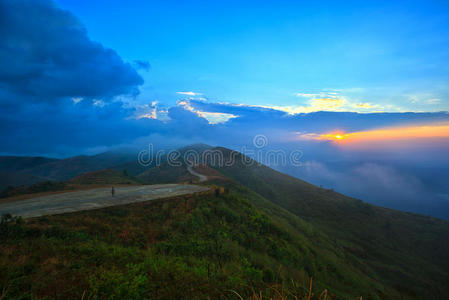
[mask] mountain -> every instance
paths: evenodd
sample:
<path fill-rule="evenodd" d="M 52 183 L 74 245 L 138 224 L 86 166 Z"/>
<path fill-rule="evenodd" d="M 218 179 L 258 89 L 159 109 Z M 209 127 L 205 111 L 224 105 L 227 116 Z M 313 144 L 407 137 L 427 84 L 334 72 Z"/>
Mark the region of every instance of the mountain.
<path fill-rule="evenodd" d="M 91 156 L 83 155 L 62 159 L 57 159 L 41 157 L 32 157 L 6 156 L 0 157 L 0 190 L 8 186 L 30 185 L 35 183 L 47 181 L 64 181 L 89 172 L 105 169 L 113 169 L 121 172 L 124 171 L 132 176 L 136 176 L 148 171 L 150 176 L 153 171 L 149 171 L 153 167 L 158 163 L 166 163 L 168 150 L 157 157 L 155 152 L 151 154 L 152 161 L 148 166 L 138 162 L 138 154 L 131 152 L 106 152 Z M 187 151 L 199 154 L 212 147 L 205 144 L 196 144 L 176 150 L 181 158 L 185 156 Z M 186 173 L 185 180 L 189 180 L 193 178 Z M 163 172 L 163 168 L 159 171 Z"/>
<path fill-rule="evenodd" d="M 37 167 L 49 163 L 58 161 L 58 159 L 49 158 L 41 157 L 32 157 L 10 156 L 2 156 L 0 159 L 0 171 L 7 172 L 16 172 Z"/>
<path fill-rule="evenodd" d="M 133 155 L 126 153 L 121 153 L 108 152 L 92 156 L 78 156 L 52 162 L 30 169 L 24 170 L 23 172 L 52 179 L 53 180 L 67 180 L 73 177 L 84 173 L 107 168 L 130 161 L 135 157 Z"/>
<path fill-rule="evenodd" d="M 76 184 L 86 185 L 93 184 L 98 184 L 102 185 L 107 184 L 140 184 L 141 182 L 135 178 L 129 175 L 125 171 L 121 172 L 113 169 L 102 169 L 104 170 L 99 170 L 76 176 L 69 181 L 69 183 Z"/>
<path fill-rule="evenodd" d="M 35 174 L 21 171 L 28 169 L 38 168 L 39 166 L 58 161 L 57 159 L 48 158 L 42 157 L 31 157 L 9 156 L 2 156 L 0 159 L 0 192 L 4 189 L 9 186 L 29 185 L 40 182 L 47 181 L 48 178 Z"/>
<path fill-rule="evenodd" d="M 25 224 L 8 221 L 7 230 L 0 230 L 0 239 L 4 241 L 0 250 L 0 287 L 9 286 L 8 293 L 18 297 L 51 297 L 53 291 L 65 298 L 106 298 L 113 295 L 119 298 L 221 298 L 232 297 L 233 291 L 244 298 L 258 298 L 259 294 L 276 299 L 321 299 L 359 299 L 361 295 L 365 299 L 446 299 L 449 292 L 449 222 L 434 218 L 375 206 L 281 173 L 246 157 L 240 153 L 219 147 L 203 147 L 201 154 L 208 150 L 221 155 L 222 160 L 211 160 L 203 154 L 193 168 L 193 175 L 181 159 L 169 163 L 166 157 L 161 160 L 161 164 L 137 174 L 138 180 L 147 183 L 194 182 L 211 187 L 212 193 L 176 198 L 27 220 Z M 80 176 L 72 180 L 84 183 L 106 181 L 112 178 L 123 179 L 124 171 L 102 170 Z M 206 182 L 200 182 L 195 172 L 207 177 Z M 34 272 L 23 273 L 24 264 Z M 182 148 L 182 153 L 189 153 L 189 147 Z M 14 238 L 8 235 L 12 232 L 17 232 Z M 308 290 L 313 280 L 312 294 Z M 74 286 L 69 290 L 63 287 Z"/>
<path fill-rule="evenodd" d="M 0 192 L 5 189 L 9 187 L 15 187 L 19 186 L 24 185 L 28 186 L 36 183 L 48 181 L 48 178 L 38 177 L 40 176 L 35 176 L 25 173 L 18 172 L 14 172 L 0 171 Z"/>
<path fill-rule="evenodd" d="M 222 153 L 223 160 L 220 164 L 204 161 L 195 169 L 213 168 L 224 178 L 232 179 L 232 181 L 213 178 L 209 183 L 219 184 L 232 189 L 239 184 L 271 203 L 288 211 L 308 223 L 325 236 L 330 248 L 339 249 L 342 263 L 360 269 L 372 279 L 411 297 L 425 295 L 430 289 L 440 298 L 449 293 L 449 231 L 449 222 L 426 216 L 379 207 L 338 193 L 332 190 L 324 189 L 272 169 L 238 153 L 225 148 L 217 147 L 210 150 Z M 225 165 L 231 158 L 234 163 Z M 264 210 L 258 203 L 252 203 Z"/>
<path fill-rule="evenodd" d="M 0 157 L 0 178 L 6 178 L 0 181 L 0 187 L 4 188 L 9 185 L 15 186 L 22 185 L 28 185 L 45 181 L 61 181 L 68 180 L 73 177 L 89 172 L 113 167 L 130 161 L 135 160 L 135 155 L 127 153 L 110 152 L 106 152 L 97 155 L 89 156 L 84 155 L 63 159 L 57 159 L 38 157 Z M 8 176 L 11 176 L 12 180 L 8 180 Z"/>
<path fill-rule="evenodd" d="M 293 177 L 283 174 L 249 159 L 242 160 L 242 154 L 233 152 L 224 148 L 217 148 L 227 160 L 234 155 L 235 163 L 229 166 L 214 166 L 218 171 L 306 221 L 324 233 L 337 245 L 344 249 L 344 262 L 360 269 L 366 274 L 371 274 L 372 278 L 405 294 L 412 295 L 425 295 L 431 289 L 438 298 L 443 298 L 448 294 L 449 270 L 449 222 L 434 218 L 375 206 L 343 195 L 331 190 L 323 189 Z M 241 161 L 250 161 L 244 165 Z"/>
<path fill-rule="evenodd" d="M 167 163 L 164 163 L 159 166 L 154 167 L 136 176 L 138 179 L 148 184 L 165 183 L 171 183 L 192 182 L 196 180 L 196 177 L 189 173 L 185 165 L 176 166 L 172 166 Z"/>

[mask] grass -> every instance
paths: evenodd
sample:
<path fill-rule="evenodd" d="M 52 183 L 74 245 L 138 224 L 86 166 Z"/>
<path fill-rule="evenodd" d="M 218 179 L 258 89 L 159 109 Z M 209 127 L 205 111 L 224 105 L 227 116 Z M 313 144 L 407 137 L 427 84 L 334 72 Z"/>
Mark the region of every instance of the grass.
<path fill-rule="evenodd" d="M 327 248 L 330 244 L 343 259 L 346 266 L 351 266 L 360 270 L 371 279 L 395 290 L 405 298 L 417 299 L 426 298 L 445 299 L 449 292 L 449 222 L 435 218 L 378 207 L 343 195 L 333 191 L 320 188 L 258 164 L 247 166 L 237 164 L 227 167 L 217 167 L 218 171 L 279 207 L 284 209 L 305 221 L 317 231 L 325 235 L 321 247 Z M 268 207 L 266 203 L 254 202 L 258 208 Z M 270 216 L 276 215 L 276 209 L 266 210 Z M 312 240 L 314 245 L 320 242 Z"/>
<path fill-rule="evenodd" d="M 316 250 L 300 232 L 291 232 L 252 204 L 238 190 L 228 194 L 181 197 L 75 213 L 36 218 L 24 221 L 20 219 L 6 218 L 2 221 L 0 237 L 0 291 L 4 290 L 8 298 L 21 299 L 27 298 L 96 299 L 148 299 L 153 298 L 174 299 L 199 299 L 207 298 L 238 299 L 236 293 L 245 299 L 254 298 L 255 293 L 265 299 L 304 299 L 309 294 L 318 299 L 322 290 L 329 289 L 328 300 L 340 297 L 355 299 L 359 295 L 354 286 L 359 284 L 354 280 L 347 288 L 340 288 L 352 279 L 342 274 L 341 280 L 337 278 L 337 273 L 330 276 L 329 271 L 319 271 L 319 264 L 330 265 L 337 271 L 340 267 Z M 315 287 L 309 292 L 309 279 L 312 273 L 317 278 Z"/>

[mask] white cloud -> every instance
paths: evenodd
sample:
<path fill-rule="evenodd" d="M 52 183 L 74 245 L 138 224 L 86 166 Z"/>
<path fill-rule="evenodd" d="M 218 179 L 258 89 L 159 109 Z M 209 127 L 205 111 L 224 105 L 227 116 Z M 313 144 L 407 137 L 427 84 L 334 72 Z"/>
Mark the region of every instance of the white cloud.
<path fill-rule="evenodd" d="M 189 96 L 199 96 L 203 94 L 201 93 L 199 93 L 191 91 L 186 91 L 188 92 L 176 92 L 177 94 Z"/>
<path fill-rule="evenodd" d="M 206 119 L 209 123 L 210 124 L 214 124 L 225 123 L 229 120 L 233 118 L 235 118 L 239 117 L 233 114 L 216 112 L 211 112 L 195 111 L 198 115 Z"/>
<path fill-rule="evenodd" d="M 317 98 L 335 98 L 335 99 L 339 97 L 339 90 L 331 89 L 328 89 L 317 92 L 311 93 L 307 93 L 301 92 L 295 93 L 295 96 L 299 97 L 312 99 Z"/>
<path fill-rule="evenodd" d="M 157 119 L 157 114 L 156 109 L 153 109 L 151 112 L 147 113 L 137 116 L 137 119 L 143 119 L 145 118 L 150 119 Z"/>
<path fill-rule="evenodd" d="M 139 119 L 156 119 L 162 121 L 164 121 L 168 119 L 167 113 L 168 115 L 168 110 L 157 106 L 159 102 L 157 101 L 153 101 L 149 104 L 147 104 L 134 106 L 136 112 L 132 118 Z"/>
<path fill-rule="evenodd" d="M 430 99 L 426 100 L 426 103 L 432 105 L 436 104 L 440 104 L 441 103 L 441 99 L 435 98 Z"/>
<path fill-rule="evenodd" d="M 313 93 L 303 93 L 299 92 L 295 94 L 296 96 L 301 97 L 310 98 L 314 97 L 319 96 L 319 94 Z"/>
<path fill-rule="evenodd" d="M 101 107 L 105 106 L 105 102 L 103 100 L 99 99 L 93 99 L 93 105 L 96 106 Z"/>
<path fill-rule="evenodd" d="M 185 109 L 193 112 L 199 116 L 207 120 L 209 124 L 214 124 L 225 123 L 229 120 L 233 118 L 237 118 L 238 116 L 233 114 L 227 113 L 217 112 L 213 112 L 201 111 L 194 108 L 190 103 L 190 101 L 186 100 L 182 100 L 177 102 L 177 104 Z"/>

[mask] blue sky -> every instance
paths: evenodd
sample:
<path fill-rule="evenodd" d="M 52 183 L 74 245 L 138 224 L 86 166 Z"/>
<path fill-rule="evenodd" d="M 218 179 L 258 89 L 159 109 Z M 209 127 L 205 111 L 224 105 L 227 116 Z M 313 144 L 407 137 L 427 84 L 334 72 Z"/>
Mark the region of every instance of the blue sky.
<path fill-rule="evenodd" d="M 294 1 L 263 2 L 222 1 L 127 1 L 125 5 L 122 1 L 26 0 L 4 0 L 0 5 L 0 133 L 2 137 L 1 152 L 5 154 L 38 154 L 62 156 L 97 152 L 127 145 L 135 146 L 154 141 L 173 147 L 193 142 L 201 142 L 231 146 L 250 143 L 254 134 L 267 134 L 280 141 L 295 140 L 296 136 L 315 137 L 335 131 L 346 133 L 396 126 L 412 126 L 449 122 L 449 56 L 449 3 L 436 1 L 416 2 L 320 2 L 316 4 Z"/>
<path fill-rule="evenodd" d="M 364 109 L 346 106 L 340 109 L 365 112 L 372 111 L 449 111 L 449 34 L 449 3 L 445 1 L 347 1 L 343 2 L 323 1 L 317 3 L 294 1 L 129 1 L 93 1 L 57 0 L 59 5 L 75 14 L 87 28 L 89 38 L 115 50 L 126 61 L 142 60 L 151 63 L 151 70 L 139 72 L 145 81 L 137 101 L 144 103 L 159 101 L 159 106 L 173 106 L 180 97 L 176 92 L 198 92 L 211 101 L 294 108 L 309 105 L 310 97 L 298 96 L 298 94 L 321 94 L 332 91 L 349 103 L 369 103 L 371 107 Z"/>

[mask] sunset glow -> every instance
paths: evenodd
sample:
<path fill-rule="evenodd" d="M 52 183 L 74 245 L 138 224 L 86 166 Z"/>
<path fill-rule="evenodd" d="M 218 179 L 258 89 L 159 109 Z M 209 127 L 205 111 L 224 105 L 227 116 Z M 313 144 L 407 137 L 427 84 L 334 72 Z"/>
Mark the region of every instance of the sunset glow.
<path fill-rule="evenodd" d="M 321 140 L 327 140 L 332 141 L 340 145 L 344 145 L 386 141 L 391 142 L 397 141 L 425 139 L 444 139 L 449 138 L 449 126 L 448 122 L 443 124 L 435 124 L 419 126 L 401 127 L 394 127 L 371 130 L 346 133 L 337 133 L 333 132 L 317 136 L 316 139 Z"/>

